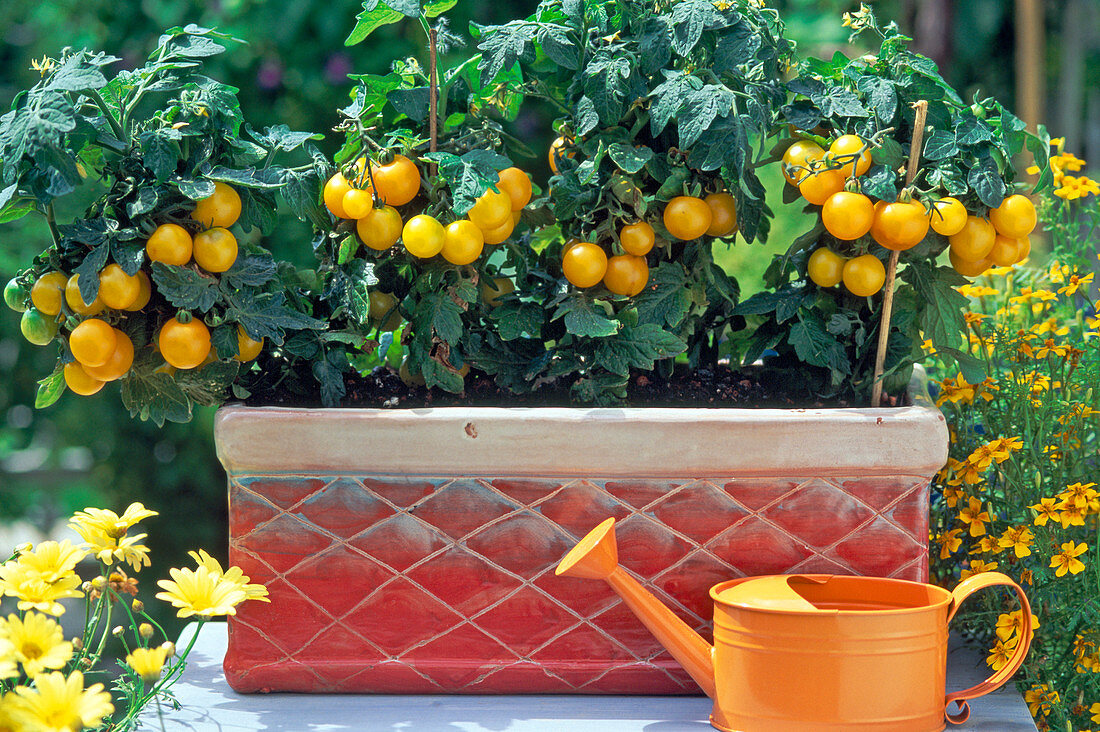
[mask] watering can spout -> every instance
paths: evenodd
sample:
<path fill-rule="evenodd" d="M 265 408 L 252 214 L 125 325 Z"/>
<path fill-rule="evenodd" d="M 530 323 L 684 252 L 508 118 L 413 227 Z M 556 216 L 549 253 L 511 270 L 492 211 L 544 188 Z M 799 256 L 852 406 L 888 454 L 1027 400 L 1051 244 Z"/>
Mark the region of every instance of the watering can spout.
<path fill-rule="evenodd" d="M 709 697 L 715 698 L 713 647 L 622 569 L 618 562 L 614 529 L 615 519 L 610 517 L 591 531 L 562 559 L 555 571 L 556 575 L 605 580 L 656 638 L 685 669 Z"/>

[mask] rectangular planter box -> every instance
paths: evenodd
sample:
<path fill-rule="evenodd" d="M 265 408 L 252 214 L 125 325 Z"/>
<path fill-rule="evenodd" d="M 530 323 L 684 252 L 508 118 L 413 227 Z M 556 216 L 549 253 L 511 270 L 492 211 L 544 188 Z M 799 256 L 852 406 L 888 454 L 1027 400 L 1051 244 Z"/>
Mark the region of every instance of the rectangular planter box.
<path fill-rule="evenodd" d="M 230 621 L 225 671 L 237 691 L 542 693 L 698 693 L 696 686 L 603 583 L 555 577 L 552 569 L 571 545 L 605 517 L 616 516 L 621 563 L 692 626 L 709 636 L 709 587 L 717 581 L 749 575 L 797 572 L 858 574 L 927 580 L 928 481 L 947 459 L 945 420 L 927 399 L 919 373 L 910 392 L 915 406 L 889 409 L 514 409 L 453 407 L 421 410 L 247 408 L 233 405 L 219 410 L 215 431 L 217 451 L 229 477 L 230 562 L 269 588 L 271 604 L 245 603 Z"/>

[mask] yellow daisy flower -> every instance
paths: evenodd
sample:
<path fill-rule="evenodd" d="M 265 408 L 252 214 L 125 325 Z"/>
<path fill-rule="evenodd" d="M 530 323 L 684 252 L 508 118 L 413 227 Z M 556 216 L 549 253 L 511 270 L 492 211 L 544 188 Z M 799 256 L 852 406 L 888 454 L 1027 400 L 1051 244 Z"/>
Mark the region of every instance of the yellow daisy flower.
<path fill-rule="evenodd" d="M 166 591 L 157 593 L 156 597 L 170 603 L 178 609 L 177 617 L 184 618 L 196 615 L 206 618 L 236 614 L 236 606 L 248 598 L 240 585 L 219 575 L 212 574 L 206 566 L 200 566 L 195 570 L 170 568 L 171 580 L 159 580 L 157 584 Z"/>
<path fill-rule="evenodd" d="M 14 657 L 14 647 L 7 639 L 0 635 L 0 680 L 15 677 L 19 671 Z M 4 730 L 3 723 L 3 715 L 0 713 L 0 730 Z M 0 699 L 0 708 L 3 708 L 3 703 Z"/>
<path fill-rule="evenodd" d="M 198 566 L 205 567 L 213 575 L 219 576 L 237 585 L 245 592 L 246 598 L 269 602 L 267 588 L 261 584 L 250 584 L 248 576 L 244 575 L 242 570 L 238 567 L 232 566 L 223 571 L 220 563 L 203 549 L 199 549 L 198 553 L 191 551 L 187 552 L 196 562 Z"/>
<path fill-rule="evenodd" d="M 121 516 L 112 511 L 95 508 L 86 508 L 75 513 L 70 521 L 70 526 L 80 533 L 80 527 L 103 533 L 115 539 L 123 537 L 129 529 L 142 520 L 159 514 L 155 511 L 147 509 L 140 503 L 135 502 L 130 504 Z"/>
<path fill-rule="evenodd" d="M 81 583 L 80 577 L 74 573 L 50 582 L 51 575 L 44 575 L 36 570 L 20 563 L 15 559 L 0 565 L 0 591 L 5 595 L 17 598 L 19 611 L 36 610 L 50 615 L 59 616 L 65 612 L 65 607 L 58 601 L 62 599 L 83 597 L 83 593 L 77 589 Z"/>
<path fill-rule="evenodd" d="M 126 658 L 126 664 L 132 668 L 141 678 L 145 683 L 152 684 L 159 680 L 167 657 L 167 649 L 164 645 L 153 648 L 136 648 Z"/>
<path fill-rule="evenodd" d="M 67 677 L 59 672 L 40 674 L 35 680 L 33 688 L 17 687 L 13 698 L 8 703 L 8 711 L 17 729 L 38 730 L 78 730 L 97 727 L 114 710 L 109 693 L 103 691 L 103 684 L 97 683 L 85 689 L 82 672 L 74 671 Z"/>
<path fill-rule="evenodd" d="M 39 573 L 43 580 L 49 582 L 54 582 L 73 573 L 77 564 L 86 557 L 86 552 L 80 548 L 72 546 L 67 539 L 61 542 L 51 541 L 42 541 L 30 551 L 20 553 L 17 559 L 18 563 Z"/>
<path fill-rule="evenodd" d="M 18 615 L 10 614 L 6 621 L 0 618 L 0 637 L 5 637 L 12 645 L 14 659 L 22 665 L 26 676 L 32 679 L 45 669 L 61 669 L 72 657 L 72 644 L 64 639 L 63 629 L 58 623 L 42 614 L 31 612 L 21 619 Z"/>

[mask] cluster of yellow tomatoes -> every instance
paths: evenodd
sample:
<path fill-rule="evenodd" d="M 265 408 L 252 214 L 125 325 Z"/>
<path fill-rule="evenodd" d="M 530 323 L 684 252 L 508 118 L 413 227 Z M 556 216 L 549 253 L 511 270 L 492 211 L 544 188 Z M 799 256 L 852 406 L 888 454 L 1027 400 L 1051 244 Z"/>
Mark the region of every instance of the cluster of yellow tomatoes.
<path fill-rule="evenodd" d="M 888 250 L 905 251 L 921 243 L 930 228 L 949 239 L 951 265 L 965 276 L 977 276 L 992 266 L 1009 266 L 1023 260 L 1030 251 L 1029 236 L 1036 224 L 1037 216 L 1032 202 L 1023 195 L 1011 195 L 989 213 L 988 219 L 973 215 L 955 198 L 947 197 L 934 201 L 929 208 L 904 193 L 896 202 L 874 201 L 856 190 L 847 190 L 848 180 L 857 178 L 870 168 L 872 160 L 867 143 L 857 135 L 842 135 L 835 140 L 827 151 L 813 141 L 797 140 L 783 155 L 783 174 L 789 184 L 796 185 L 806 202 L 821 206 L 822 225 L 837 240 L 855 241 L 868 234 L 880 245 Z M 858 296 L 869 296 L 879 292 L 885 280 L 885 268 L 879 258 L 869 253 L 848 259 L 823 246 L 812 253 L 808 261 L 808 277 L 820 287 L 832 287 L 842 282 L 849 291 Z"/>
<path fill-rule="evenodd" d="M 337 218 L 355 220 L 359 239 L 370 249 L 384 252 L 399 241 L 414 258 L 427 259 L 440 255 L 450 264 L 467 265 L 478 259 L 486 245 L 500 244 L 509 238 L 532 194 L 531 180 L 525 172 L 512 166 L 500 172 L 495 191 L 490 189 L 480 196 L 465 217 L 445 224 L 429 214 L 415 214 L 405 222 L 397 208 L 413 201 L 421 190 L 421 176 L 417 165 L 404 155 L 397 154 L 388 162 L 379 164 L 360 158 L 355 164 L 351 179 L 338 171 L 326 181 L 323 192 L 324 204 Z"/>
<path fill-rule="evenodd" d="M 20 327 L 26 339 L 36 345 L 47 345 L 56 335 L 60 321 L 77 318 L 69 333 L 69 348 L 75 360 L 64 366 L 63 375 L 69 389 L 80 395 L 96 394 L 108 382 L 121 378 L 129 372 L 134 360 L 134 345 L 127 334 L 112 325 L 128 312 L 140 312 L 151 300 L 152 283 L 144 269 L 128 276 L 117 263 L 110 263 L 99 272 L 99 292 L 92 303 L 85 302 L 80 292 L 79 275 L 53 271 L 41 275 L 29 289 L 30 307 L 18 298 L 7 301 L 13 309 L 24 309 Z M 214 194 L 198 202 L 190 217 L 204 228 L 193 237 L 184 226 L 170 223 L 159 225 L 145 243 L 145 253 L 150 261 L 183 266 L 193 261 L 208 273 L 226 272 L 236 262 L 238 251 L 236 239 L 228 229 L 238 220 L 241 210 L 241 199 L 233 187 L 216 182 Z M 156 344 L 169 369 L 195 368 L 213 359 L 209 329 L 202 321 L 182 313 L 161 326 L 156 337 Z M 235 358 L 243 362 L 255 359 L 264 342 L 253 340 L 238 326 L 238 354 Z"/>

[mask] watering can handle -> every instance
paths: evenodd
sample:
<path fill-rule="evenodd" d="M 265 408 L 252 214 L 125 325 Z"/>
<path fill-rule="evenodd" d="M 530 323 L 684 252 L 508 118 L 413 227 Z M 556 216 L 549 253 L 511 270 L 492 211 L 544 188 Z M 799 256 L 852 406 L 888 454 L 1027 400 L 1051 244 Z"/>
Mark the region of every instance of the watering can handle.
<path fill-rule="evenodd" d="M 1014 590 L 1019 600 L 1022 612 L 1021 619 L 1020 639 L 1008 662 L 985 681 L 965 690 L 948 694 L 945 699 L 945 716 L 952 724 L 961 724 L 968 719 L 970 712 L 967 700 L 987 694 L 997 689 L 1009 680 L 1021 666 L 1027 654 L 1033 636 L 1031 607 L 1022 588 L 1006 575 L 996 572 L 985 572 L 973 576 L 959 584 L 952 593 L 953 599 L 947 622 L 952 619 L 962 602 L 968 597 L 979 590 L 993 586 L 1008 586 Z M 955 713 L 946 710 L 953 702 L 958 703 L 959 711 Z"/>

